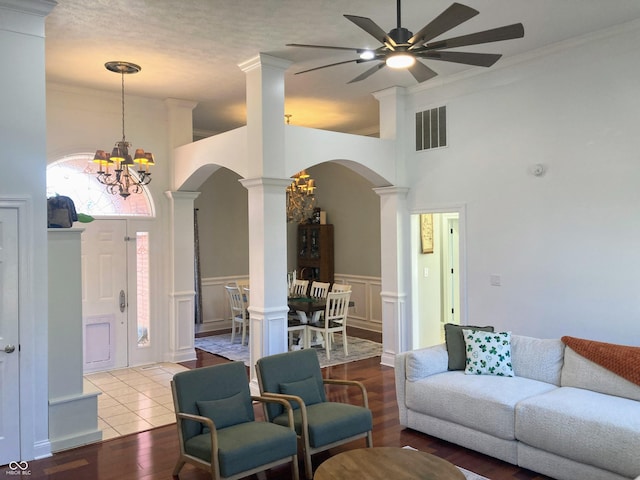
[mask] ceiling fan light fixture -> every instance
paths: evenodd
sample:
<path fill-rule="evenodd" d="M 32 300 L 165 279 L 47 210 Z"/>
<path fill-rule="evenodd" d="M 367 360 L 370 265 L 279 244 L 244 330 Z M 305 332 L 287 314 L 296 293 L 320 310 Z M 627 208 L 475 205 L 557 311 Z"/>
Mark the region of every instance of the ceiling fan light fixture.
<path fill-rule="evenodd" d="M 414 56 L 408 53 L 404 52 L 400 52 L 388 55 L 386 59 L 386 65 L 391 68 L 398 69 L 408 68 L 414 65 L 416 60 Z"/>
<path fill-rule="evenodd" d="M 375 52 L 371 50 L 365 50 L 361 52 L 360 52 L 359 56 L 361 60 L 371 60 L 375 58 Z"/>

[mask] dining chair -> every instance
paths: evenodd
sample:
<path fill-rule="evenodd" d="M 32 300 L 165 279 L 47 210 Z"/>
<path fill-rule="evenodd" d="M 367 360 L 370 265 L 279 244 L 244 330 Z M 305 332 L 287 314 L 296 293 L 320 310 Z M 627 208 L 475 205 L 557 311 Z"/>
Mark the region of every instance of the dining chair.
<path fill-rule="evenodd" d="M 307 316 L 302 316 L 297 312 L 291 312 L 288 316 L 288 323 L 287 327 L 288 335 L 288 345 L 290 350 L 294 344 L 294 333 L 299 331 L 298 345 L 303 346 L 307 344 L 306 335 L 306 321 L 303 321 Z M 303 297 L 307 295 L 309 280 L 295 279 L 292 284 L 289 296 L 294 297 Z"/>
<path fill-rule="evenodd" d="M 332 286 L 331 291 L 334 292 L 340 292 L 351 291 L 352 289 L 351 285 L 347 284 L 343 284 L 335 283 Z"/>
<path fill-rule="evenodd" d="M 237 280 L 233 283 L 237 286 L 241 293 L 243 292 L 245 288 L 249 288 L 250 287 L 250 283 L 248 277 L 244 279 Z"/>
<path fill-rule="evenodd" d="M 302 348 L 308 343 L 307 336 L 307 324 L 302 321 L 295 315 L 292 314 L 288 316 L 287 330 L 288 334 L 288 346 L 289 350 L 297 349 Z M 298 336 L 297 341 L 294 336 L 295 332 L 298 332 Z"/>
<path fill-rule="evenodd" d="M 317 281 L 313 281 L 311 284 L 309 297 L 318 298 L 326 298 L 330 288 L 331 284 Z M 325 312 L 322 311 L 316 311 L 312 316 L 311 323 L 316 323 L 321 317 Z"/>
<path fill-rule="evenodd" d="M 333 283 L 331 290 L 333 292 L 344 292 L 348 291 L 351 292 L 352 290 L 352 286 L 348 284 L 345 284 Z M 333 342 L 333 338 L 334 340 L 333 334 L 331 334 L 331 338 Z M 341 320 L 333 320 L 336 322 L 341 322 Z"/>
<path fill-rule="evenodd" d="M 326 298 L 328 292 L 331 284 L 329 283 L 321 282 L 317 281 L 313 281 L 311 285 L 310 292 L 309 296 L 317 298 Z"/>
<path fill-rule="evenodd" d="M 292 284 L 291 290 L 288 294 L 293 297 L 298 296 L 298 297 L 307 296 L 307 292 L 309 283 L 309 280 L 295 279 Z"/>
<path fill-rule="evenodd" d="M 237 286 L 226 285 L 225 287 L 229 301 L 232 318 L 231 343 L 234 343 L 236 333 L 236 329 L 241 329 L 242 333 L 241 344 L 244 345 L 248 326 L 248 317 L 243 295 Z"/>
<path fill-rule="evenodd" d="M 288 401 L 271 397 L 250 395 L 248 376 L 243 362 L 233 362 L 189 370 L 175 374 L 171 384 L 178 434 L 180 453 L 172 475 L 177 478 L 186 462 L 209 471 L 213 480 L 223 479 L 228 480 L 239 479 L 291 461 L 292 478 L 298 480 L 297 442 L 292 409 Z M 283 421 L 278 424 L 266 421 L 256 421 L 252 402 L 271 403 L 282 409 Z"/>
<path fill-rule="evenodd" d="M 348 356 L 347 337 L 346 329 L 347 323 L 347 313 L 351 292 L 328 292 L 324 314 L 324 317 L 315 323 L 309 323 L 307 326 L 307 338 L 309 338 L 313 332 L 319 332 L 323 334 L 327 358 L 330 359 L 331 344 L 333 340 L 332 334 L 338 332 L 342 333 L 342 337 L 344 356 Z"/>
<path fill-rule="evenodd" d="M 306 478 L 310 480 L 313 475 L 311 455 L 365 437 L 367 447 L 373 447 L 372 434 L 373 419 L 371 411 L 368 407 L 367 390 L 361 382 L 346 380 L 323 378 L 317 354 L 313 348 L 262 357 L 256 361 L 256 371 L 260 391 L 262 396 L 285 399 L 291 402 L 295 428 L 304 458 Z M 328 401 L 324 385 L 346 385 L 349 392 L 357 391 L 358 404 Z M 263 404 L 265 416 L 268 420 L 280 425 L 285 425 L 287 420 L 286 411 L 278 404 Z"/>

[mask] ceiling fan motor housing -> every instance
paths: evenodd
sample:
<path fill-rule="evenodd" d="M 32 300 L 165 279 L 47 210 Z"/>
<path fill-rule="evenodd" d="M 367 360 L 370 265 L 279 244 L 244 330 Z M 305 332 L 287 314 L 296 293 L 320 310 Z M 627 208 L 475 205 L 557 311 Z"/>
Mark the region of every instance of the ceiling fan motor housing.
<path fill-rule="evenodd" d="M 398 44 L 407 44 L 409 39 L 413 36 L 413 32 L 412 32 L 407 29 L 403 27 L 398 27 L 400 28 L 395 28 L 390 31 L 388 35 Z"/>

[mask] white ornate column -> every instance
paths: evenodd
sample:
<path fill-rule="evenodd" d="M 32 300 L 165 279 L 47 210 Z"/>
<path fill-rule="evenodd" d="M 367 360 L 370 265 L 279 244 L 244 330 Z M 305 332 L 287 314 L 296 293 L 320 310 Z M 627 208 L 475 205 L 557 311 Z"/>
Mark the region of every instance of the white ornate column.
<path fill-rule="evenodd" d="M 174 362 L 180 362 L 196 359 L 194 343 L 195 333 L 194 313 L 195 309 L 194 267 L 194 200 L 199 196 L 200 192 L 189 192 L 171 191 L 165 193 L 170 201 L 170 211 L 169 268 L 170 272 L 169 299 L 169 306 L 168 351 L 165 357 L 165 361 Z"/>
<path fill-rule="evenodd" d="M 285 204 L 286 196 L 286 187 L 291 183 L 290 179 L 257 178 L 240 181 L 248 190 L 249 226 L 249 246 L 250 304 L 249 308 L 250 322 L 250 377 L 254 379 L 254 367 L 257 360 L 264 356 L 287 351 L 287 318 L 288 314 L 286 272 L 287 259 L 286 216 Z"/>
<path fill-rule="evenodd" d="M 410 309 L 408 298 L 410 271 L 409 238 L 410 230 L 409 217 L 406 204 L 407 188 L 393 187 L 381 187 L 373 190 L 380 196 L 381 206 L 380 210 L 381 218 L 381 268 L 382 286 L 381 290 L 382 304 L 383 351 L 381 361 L 382 365 L 393 366 L 395 355 L 408 349 L 411 344 L 411 334 L 408 316 Z"/>
<path fill-rule="evenodd" d="M 410 189 L 397 186 L 408 184 L 408 178 L 406 156 L 407 146 L 412 144 L 410 137 L 414 132 L 413 128 L 407 128 L 413 114 L 407 112 L 407 93 L 405 88 L 393 87 L 373 94 L 379 103 L 380 127 L 380 138 L 396 140 L 395 151 L 396 186 L 378 188 L 374 189 L 381 199 L 381 262 L 382 290 L 383 351 L 381 363 L 393 367 L 395 355 L 410 348 L 412 336 L 411 323 L 407 317 L 410 311 L 410 217 L 407 206 L 407 194 Z"/>
<path fill-rule="evenodd" d="M 284 72 L 292 62 L 261 54 L 239 65 L 246 76 L 248 162 L 246 179 L 240 182 L 248 189 L 250 302 L 250 375 L 255 388 L 255 363 L 260 357 L 287 351 L 287 316 L 288 312 L 286 274 L 287 258 L 286 213 L 286 188 L 291 180 L 287 178 L 285 156 L 284 87 Z"/>

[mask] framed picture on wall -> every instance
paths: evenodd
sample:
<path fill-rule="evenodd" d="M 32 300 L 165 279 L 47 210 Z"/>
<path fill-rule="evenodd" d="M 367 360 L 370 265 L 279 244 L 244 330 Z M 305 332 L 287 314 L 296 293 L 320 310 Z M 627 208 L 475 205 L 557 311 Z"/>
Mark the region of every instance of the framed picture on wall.
<path fill-rule="evenodd" d="M 420 227 L 421 243 L 422 253 L 425 254 L 433 253 L 433 214 L 420 214 Z"/>

